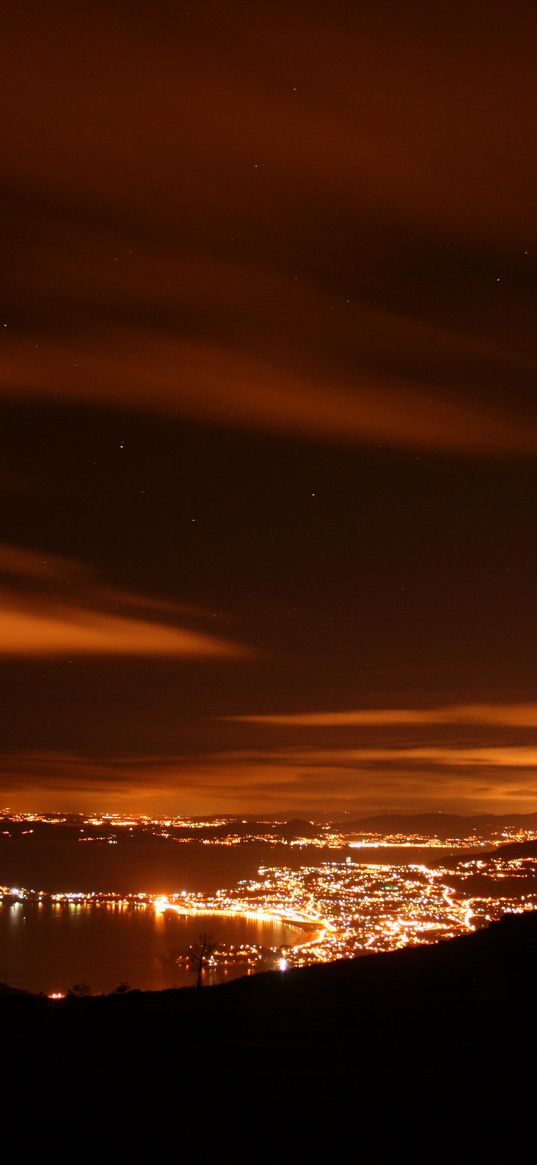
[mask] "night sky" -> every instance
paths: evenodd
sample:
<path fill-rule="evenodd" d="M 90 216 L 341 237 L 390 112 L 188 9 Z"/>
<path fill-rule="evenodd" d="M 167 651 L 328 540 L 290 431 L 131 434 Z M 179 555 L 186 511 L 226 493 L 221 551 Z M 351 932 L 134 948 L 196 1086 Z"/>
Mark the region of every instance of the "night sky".
<path fill-rule="evenodd" d="M 99 809 L 197 814 L 442 809 L 462 811 L 534 810 L 537 803 L 537 433 L 535 296 L 537 279 L 536 14 L 523 3 L 247 3 L 71 2 L 12 5 L 2 24 L 2 272 L 0 414 L 0 803 L 15 809 Z"/>

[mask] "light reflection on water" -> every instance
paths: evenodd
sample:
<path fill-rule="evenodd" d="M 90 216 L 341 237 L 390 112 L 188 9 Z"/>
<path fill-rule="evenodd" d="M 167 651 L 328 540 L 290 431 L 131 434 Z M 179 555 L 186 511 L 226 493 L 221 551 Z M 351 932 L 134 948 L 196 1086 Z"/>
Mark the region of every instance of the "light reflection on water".
<path fill-rule="evenodd" d="M 152 990 L 191 985 L 194 978 L 171 961 L 161 959 L 166 951 L 186 950 L 202 931 L 209 933 L 218 941 L 235 944 L 248 942 L 277 947 L 296 941 L 297 931 L 283 924 L 217 916 L 181 917 L 174 914 L 157 914 L 151 906 L 101 902 L 97 903 L 4 902 L 0 903 L 0 980 L 13 986 L 42 992 L 66 991 L 76 983 L 88 983 L 93 992 L 113 991 L 121 982 L 128 982 L 131 987 Z M 220 973 L 221 979 L 246 973 L 245 967 L 230 967 Z"/>

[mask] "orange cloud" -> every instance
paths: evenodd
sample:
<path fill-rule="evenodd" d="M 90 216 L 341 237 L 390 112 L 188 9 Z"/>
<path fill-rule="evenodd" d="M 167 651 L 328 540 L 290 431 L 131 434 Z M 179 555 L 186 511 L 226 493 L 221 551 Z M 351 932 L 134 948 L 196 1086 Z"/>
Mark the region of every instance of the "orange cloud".
<path fill-rule="evenodd" d="M 0 655 L 35 657 L 43 656 L 93 654 L 102 655 L 195 656 L 242 656 L 245 650 L 234 644 L 214 637 L 159 623 L 95 612 L 81 607 L 51 603 L 43 610 L 32 608 L 29 604 L 17 606 L 0 596 Z"/>
<path fill-rule="evenodd" d="M 430 808 L 458 811 L 534 811 L 537 791 L 535 776 L 537 749 L 417 750 L 318 751 L 218 753 L 196 757 L 181 755 L 147 756 L 41 752 L 0 754 L 0 789 L 13 808 L 93 808 L 109 811 L 127 806 L 133 811 L 182 813 L 332 810 L 350 809 L 359 814 L 378 810 L 405 811 Z"/>
<path fill-rule="evenodd" d="M 533 208 L 531 193 L 535 79 L 532 52 L 534 26 L 530 9 L 506 26 L 502 5 L 488 5 L 486 22 L 480 5 L 466 15 L 466 37 L 461 37 L 458 15 L 442 21 L 442 37 L 438 37 L 438 22 L 419 9 L 409 13 L 403 28 L 394 23 L 387 38 L 385 13 L 371 5 L 352 14 L 347 5 L 335 6 L 328 23 L 324 9 L 308 8 L 307 16 L 289 4 L 230 24 L 210 9 L 194 23 L 146 7 L 129 26 L 92 8 L 73 14 L 69 22 L 34 5 L 30 22 L 15 9 L 6 16 L 4 62 L 6 159 L 19 184 L 41 174 L 48 190 L 85 196 L 91 205 L 104 200 L 112 214 L 128 200 L 145 219 L 176 220 L 178 196 L 226 211 L 249 196 L 261 217 L 282 213 L 273 190 L 286 192 L 284 210 L 295 188 L 302 213 L 309 200 L 335 194 L 351 205 L 367 196 L 436 225 L 441 214 L 450 226 L 495 239 L 516 225 L 522 241 L 526 216 Z M 76 55 L 76 46 L 83 42 L 86 52 Z M 506 157 L 517 162 L 508 171 Z"/>
<path fill-rule="evenodd" d="M 14 575 L 22 579 L 70 579 L 80 576 L 86 578 L 92 571 L 87 565 L 69 557 L 41 552 L 32 548 L 22 547 L 7 543 L 0 543 L 0 574 Z"/>
<path fill-rule="evenodd" d="M 510 26 L 487 5 L 487 20 L 466 14 L 468 36 L 461 37 L 458 18 L 445 21 L 441 35 L 422 12 L 387 34 L 378 6 L 336 6 L 329 19 L 309 5 L 306 20 L 288 4 L 265 18 L 230 23 L 211 11 L 186 24 L 179 13 L 140 12 L 128 26 L 96 11 L 71 13 L 69 23 L 35 5 L 28 20 L 14 7 L 3 22 L 4 146 L 0 165 L 10 205 L 8 326 L 2 332 L 0 390 L 5 396 L 102 403 L 288 433 L 443 450 L 536 450 L 537 429 L 527 402 L 535 369 L 533 310 L 507 278 L 498 297 L 496 270 L 526 256 L 533 229 L 535 75 L 531 16 Z M 467 263 L 480 278 L 465 289 Z"/>
<path fill-rule="evenodd" d="M 246 648 L 225 639 L 177 625 L 173 616 L 194 614 L 190 609 L 106 586 L 91 569 L 76 561 L 27 549 L 0 545 L 0 574 L 16 576 L 30 587 L 23 596 L 6 587 L 0 590 L 0 656 L 21 656 L 31 658 L 55 656 L 104 655 L 180 656 L 241 658 L 249 654 Z M 69 587 L 69 601 L 65 599 L 66 583 Z M 51 582 L 57 592 L 50 593 Z"/>
<path fill-rule="evenodd" d="M 283 750 L 278 754 L 283 762 L 310 765 L 352 765 L 385 763 L 403 765 L 413 762 L 423 763 L 430 762 L 436 765 L 451 767 L 495 766 L 509 768 L 534 768 L 537 764 L 537 746 L 516 745 L 510 746 L 463 747 L 431 746 L 380 748 L 368 747 L 353 749 L 307 749 Z"/>
<path fill-rule="evenodd" d="M 176 415 L 224 424 L 354 442 L 384 442 L 401 446 L 480 453 L 497 450 L 526 454 L 537 447 L 537 428 L 531 423 L 494 406 L 485 407 L 468 395 L 455 394 L 431 382 L 422 387 L 418 380 L 377 370 L 366 355 L 351 379 L 322 368 L 316 372 L 288 360 L 285 351 L 274 357 L 269 348 L 250 351 L 212 341 L 197 343 L 182 337 L 146 331 L 139 326 L 134 330 L 72 341 L 42 343 L 37 351 L 9 338 L 4 344 L 0 376 L 0 393 L 54 400 L 80 400 Z M 367 314 L 362 326 L 369 328 Z"/>
<path fill-rule="evenodd" d="M 478 704 L 452 705 L 428 709 L 369 709 L 340 712 L 324 712 L 237 716 L 225 718 L 233 721 L 271 725 L 329 728 L 399 726 L 456 724 L 537 728 L 537 703 L 519 703 L 515 704 Z"/>

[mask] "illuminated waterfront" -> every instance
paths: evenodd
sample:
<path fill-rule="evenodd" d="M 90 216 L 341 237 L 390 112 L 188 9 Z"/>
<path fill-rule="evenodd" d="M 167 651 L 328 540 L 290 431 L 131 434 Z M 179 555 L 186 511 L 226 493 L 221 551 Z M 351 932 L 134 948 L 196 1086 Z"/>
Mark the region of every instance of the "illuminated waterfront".
<path fill-rule="evenodd" d="M 122 982 L 137 988 L 153 990 L 192 985 L 192 978 L 180 956 L 195 941 L 200 929 L 207 929 L 220 940 L 222 951 L 219 967 L 211 970 L 206 981 L 215 982 L 247 973 L 260 963 L 261 952 L 291 942 L 301 935 L 283 925 L 239 918 L 206 917 L 201 927 L 199 919 L 158 914 L 149 903 L 120 900 L 76 900 L 64 901 L 16 899 L 0 901 L 0 979 L 12 985 L 35 991 L 66 993 L 74 984 L 86 983 L 93 992 L 111 992 Z"/>

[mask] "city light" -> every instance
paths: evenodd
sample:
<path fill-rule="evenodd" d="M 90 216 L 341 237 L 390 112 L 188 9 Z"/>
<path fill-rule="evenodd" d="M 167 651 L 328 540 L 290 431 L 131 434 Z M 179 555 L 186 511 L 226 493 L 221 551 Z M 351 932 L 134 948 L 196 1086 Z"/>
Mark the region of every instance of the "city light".
<path fill-rule="evenodd" d="M 141 890 L 129 893 L 114 893 L 97 889 L 55 891 L 19 886 L 0 886 L 0 901 L 17 908 L 18 918 L 26 905 L 49 903 L 54 910 L 84 911 L 100 907 L 116 912 L 146 910 L 158 918 L 170 913 L 181 917 L 242 919 L 285 926 L 285 941 L 271 946 L 260 940 L 238 943 L 218 942 L 211 957 L 212 972 L 225 974 L 234 967 L 247 973 L 263 969 L 279 970 L 446 940 L 478 928 L 506 913 L 537 909 L 537 857 L 504 855 L 499 845 L 508 841 L 533 840 L 536 834 L 518 827 L 498 829 L 487 834 L 445 839 L 409 834 L 347 836 L 320 824 L 309 838 L 301 838 L 301 858 L 291 866 L 284 857 L 286 844 L 290 853 L 296 838 L 287 841 L 279 823 L 267 821 L 246 823 L 243 819 L 220 818 L 198 823 L 185 819 L 119 819 L 113 815 L 76 819 L 77 830 L 97 829 L 94 840 L 108 845 L 117 826 L 168 840 L 175 829 L 188 834 L 183 843 L 198 846 L 199 829 L 204 831 L 203 844 L 225 847 L 230 844 L 247 846 L 261 837 L 261 824 L 277 861 L 259 866 L 254 876 L 210 892 L 181 888 L 165 894 Z M 28 817 L 4 818 L 5 826 L 27 825 Z M 178 967 L 187 968 L 188 956 L 175 953 L 172 958 Z M 31 815 L 34 823 L 51 821 Z M 320 844 L 328 851 L 325 857 L 318 852 Z M 62 992 L 52 992 L 50 998 L 62 998 Z M 53 824 L 64 823 L 56 816 Z"/>

